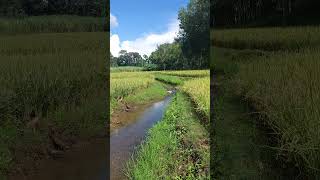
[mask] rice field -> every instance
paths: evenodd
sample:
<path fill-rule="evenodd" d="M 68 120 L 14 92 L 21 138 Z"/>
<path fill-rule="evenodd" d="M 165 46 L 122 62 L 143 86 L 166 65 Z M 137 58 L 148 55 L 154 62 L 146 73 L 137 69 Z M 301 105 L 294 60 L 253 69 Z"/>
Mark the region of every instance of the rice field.
<path fill-rule="evenodd" d="M 63 129 L 63 135 L 73 134 L 75 136 L 88 136 L 103 132 L 105 132 L 106 114 L 103 110 L 107 105 L 105 98 L 107 89 L 106 82 L 108 72 L 106 67 L 108 58 L 106 52 L 108 48 L 105 42 L 108 38 L 108 34 L 101 32 L 92 32 L 90 33 L 48 33 L 21 35 L 1 35 L 0 42 L 0 127 L 1 134 L 0 137 L 0 179 L 10 168 L 15 166 L 16 153 L 26 153 L 26 159 L 30 155 L 38 153 L 42 151 L 40 144 L 47 143 L 47 138 L 46 134 L 48 130 L 46 124 L 52 124 L 59 129 Z M 40 118 L 41 129 L 37 129 L 34 134 L 27 124 L 30 120 L 30 112 L 35 111 L 36 116 Z M 32 150 L 35 146 L 39 150 Z"/>
<path fill-rule="evenodd" d="M 212 32 L 213 38 L 212 44 L 219 47 L 236 48 L 230 49 L 213 48 L 213 53 L 219 53 L 222 59 L 216 62 L 217 66 L 212 67 L 230 75 L 230 82 L 233 92 L 251 105 L 254 109 L 254 113 L 260 116 L 258 123 L 267 125 L 274 132 L 272 138 L 276 138 L 276 144 L 271 147 L 269 147 L 276 151 L 282 162 L 288 163 L 289 166 L 297 168 L 308 177 L 312 179 L 319 176 L 320 164 L 320 137 L 319 124 L 320 90 L 319 83 L 320 75 L 319 71 L 320 43 L 319 26 L 313 27 L 271 28 L 244 29 L 226 30 L 219 30 Z M 260 51 L 242 50 L 234 50 L 237 49 L 257 49 Z"/>
<path fill-rule="evenodd" d="M 310 26 L 308 27 L 289 27 L 283 28 L 279 27 L 269 28 L 259 28 L 237 29 L 219 30 L 215 30 L 211 32 L 212 42 L 211 40 L 213 46 L 238 49 L 257 49 L 271 51 L 287 50 L 289 51 L 296 50 L 304 48 L 314 48 L 320 45 L 320 26 Z"/>
<path fill-rule="evenodd" d="M 197 111 L 204 114 L 206 116 L 207 120 L 210 120 L 210 77 L 206 77 L 202 78 L 196 78 L 186 82 L 184 84 L 181 88 L 182 90 L 183 91 L 189 95 L 192 99 L 195 102 Z"/>
<path fill-rule="evenodd" d="M 320 64 L 318 60 L 320 53 L 319 51 L 304 50 L 297 53 L 283 53 L 277 54 L 269 58 L 260 58 L 253 62 L 246 65 L 240 65 L 238 76 L 234 79 L 239 89 L 239 94 L 254 105 L 254 108 L 263 116 L 265 116 L 266 121 L 278 136 L 278 148 L 279 153 L 284 155 L 289 159 L 295 161 L 296 165 L 301 167 L 305 166 L 311 174 L 316 173 L 315 169 L 320 169 L 320 138 L 319 131 L 320 127 L 319 120 L 320 116 L 319 112 L 320 102 L 320 86 L 318 82 L 320 79 L 320 74 L 319 72 Z"/>
<path fill-rule="evenodd" d="M 174 100 L 166 110 L 165 117 L 150 129 L 146 139 L 132 156 L 132 159 L 127 162 L 127 175 L 129 179 L 155 179 L 159 177 L 166 179 L 186 179 L 205 179 L 209 177 L 209 137 L 207 127 L 203 126 L 202 122 L 209 119 L 210 93 L 210 79 L 208 70 L 190 70 L 188 71 L 166 71 L 134 72 L 121 72 L 115 71 L 111 73 L 111 89 L 110 94 L 114 102 L 111 106 L 111 113 L 115 113 L 115 110 L 120 104 L 115 100 L 123 98 L 126 103 L 130 104 L 139 104 L 143 100 L 148 99 L 152 102 L 152 97 L 144 98 L 144 96 L 156 96 L 158 88 L 152 88 L 156 84 L 166 88 L 166 90 L 178 90 L 174 96 Z M 196 162 L 189 159 L 193 155 L 198 157 Z M 133 99 L 138 102 L 129 102 L 129 99 Z M 169 94 L 166 91 L 163 97 Z M 200 112 L 200 116 L 194 112 Z M 178 167 L 180 168 L 173 168 L 173 166 Z M 156 93 L 149 92 L 150 90 Z"/>

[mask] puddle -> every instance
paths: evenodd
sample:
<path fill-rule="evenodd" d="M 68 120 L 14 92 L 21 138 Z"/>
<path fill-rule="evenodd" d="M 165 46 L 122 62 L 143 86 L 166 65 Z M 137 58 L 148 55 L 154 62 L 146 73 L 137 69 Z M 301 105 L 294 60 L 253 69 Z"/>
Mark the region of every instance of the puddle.
<path fill-rule="evenodd" d="M 159 102 L 154 103 L 149 107 L 145 109 L 142 113 L 139 113 L 139 115 L 133 123 L 119 129 L 113 130 L 111 134 L 110 141 L 110 156 L 111 180 L 121 180 L 126 179 L 124 172 L 126 164 L 131 157 L 131 156 L 134 151 L 141 143 L 144 139 L 149 129 L 158 121 L 162 119 L 166 108 L 170 101 L 173 96 L 171 95 Z"/>

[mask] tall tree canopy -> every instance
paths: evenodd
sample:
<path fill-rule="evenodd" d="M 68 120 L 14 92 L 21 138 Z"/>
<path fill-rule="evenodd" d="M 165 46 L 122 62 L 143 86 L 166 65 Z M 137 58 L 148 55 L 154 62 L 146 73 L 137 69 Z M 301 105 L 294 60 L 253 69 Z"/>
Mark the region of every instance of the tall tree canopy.
<path fill-rule="evenodd" d="M 11 17 L 18 16 L 33 16 L 37 15 L 66 14 L 72 15 L 89 16 L 106 16 L 106 12 L 109 7 L 109 0 L 0 0 L 0 16 L 7 16 Z"/>
<path fill-rule="evenodd" d="M 320 24 L 320 13 L 319 9 L 320 1 L 318 0 L 211 0 L 211 26 L 213 25 L 216 27 L 232 27 L 255 26 L 266 26 L 287 25 Z"/>
<path fill-rule="evenodd" d="M 152 53 L 149 58 L 150 62 L 157 65 L 160 70 L 173 69 L 182 69 L 187 66 L 187 65 L 184 60 L 183 53 L 182 55 L 181 47 L 179 43 L 175 42 L 176 43 L 168 44 L 170 43 L 161 44 L 161 45 L 157 47 L 156 51 L 152 52 Z"/>
<path fill-rule="evenodd" d="M 185 63 L 194 68 L 204 68 L 208 67 L 209 63 L 208 57 L 209 59 L 210 35 L 209 23 L 210 13 L 210 0 L 190 0 L 190 1 L 186 8 L 182 8 L 179 12 L 178 18 L 180 21 L 180 29 L 178 41 L 181 45 L 182 51 L 188 62 Z"/>
<path fill-rule="evenodd" d="M 111 62 L 111 66 L 143 66 L 145 63 L 145 61 L 138 52 L 128 52 L 125 50 L 121 50 L 119 53 L 119 57 L 115 57 L 110 53 L 111 54 L 110 56 Z"/>

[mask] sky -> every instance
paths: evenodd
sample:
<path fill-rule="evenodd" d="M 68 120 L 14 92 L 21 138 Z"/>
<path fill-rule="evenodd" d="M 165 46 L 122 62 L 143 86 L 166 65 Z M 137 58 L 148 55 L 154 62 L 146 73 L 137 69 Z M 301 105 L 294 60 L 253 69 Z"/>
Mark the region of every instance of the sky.
<path fill-rule="evenodd" d="M 111 29 L 110 36 L 110 43 L 112 55 L 117 57 L 120 50 L 124 49 L 130 52 L 139 52 L 141 56 L 145 54 L 149 56 L 156 48 L 160 44 L 173 42 L 179 30 L 178 12 L 181 7 L 185 7 L 189 0 L 110 0 L 110 25 Z"/>

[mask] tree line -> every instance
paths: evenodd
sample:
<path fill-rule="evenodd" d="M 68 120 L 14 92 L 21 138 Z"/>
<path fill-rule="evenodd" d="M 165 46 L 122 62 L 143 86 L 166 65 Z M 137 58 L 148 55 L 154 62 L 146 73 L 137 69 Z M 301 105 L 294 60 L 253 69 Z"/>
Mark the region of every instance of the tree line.
<path fill-rule="evenodd" d="M 61 14 L 85 16 L 92 16 L 99 17 L 106 16 L 106 12 L 109 7 L 109 0 L 0 0 L 0 16 L 5 17 L 15 17 L 28 16 L 51 15 L 57 15 Z"/>
<path fill-rule="evenodd" d="M 129 53 L 120 53 L 120 56 L 118 58 L 112 57 L 111 64 L 112 66 L 123 65 L 132 65 L 136 64 L 150 67 L 150 66 L 154 67 L 159 70 L 182 69 L 200 69 L 209 68 L 209 62 L 210 30 L 209 24 L 210 10 L 210 4 L 209 0 L 191 0 L 186 7 L 180 9 L 178 16 L 180 29 L 178 35 L 173 43 L 167 43 L 159 45 L 155 51 L 148 57 L 140 58 L 144 61 L 131 61 L 134 62 L 144 62 L 142 63 L 130 63 Z"/>
<path fill-rule="evenodd" d="M 216 27 L 235 27 L 276 26 L 301 25 L 305 25 L 320 24 L 320 13 L 319 9 L 320 1 L 318 0 L 211 0 L 211 12 L 210 25 Z"/>

